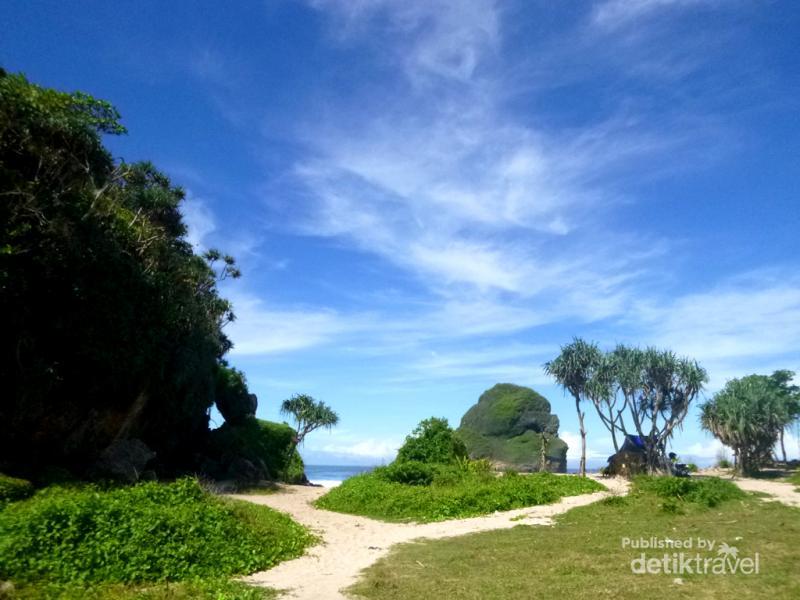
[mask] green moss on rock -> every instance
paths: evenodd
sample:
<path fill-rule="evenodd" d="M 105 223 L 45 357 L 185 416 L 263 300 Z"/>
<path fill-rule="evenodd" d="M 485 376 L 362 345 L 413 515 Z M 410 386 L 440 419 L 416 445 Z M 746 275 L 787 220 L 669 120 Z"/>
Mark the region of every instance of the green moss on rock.
<path fill-rule="evenodd" d="M 226 423 L 210 433 L 210 446 L 211 454 L 227 471 L 236 466 L 244 460 L 256 467 L 261 474 L 251 479 L 270 479 L 292 483 L 305 483 L 304 465 L 294 443 L 295 431 L 287 424 L 262 420 L 251 417 L 238 424 Z M 221 473 L 217 476 L 226 477 L 225 473 Z"/>
<path fill-rule="evenodd" d="M 463 417 L 458 432 L 467 447 L 470 457 L 488 459 L 498 465 L 522 471 L 536 471 L 542 468 L 542 445 L 547 444 L 544 450 L 546 471 L 565 472 L 567 444 L 557 436 L 559 424 L 558 417 L 550 412 L 550 403 L 542 396 L 530 388 L 509 384 L 498 384 L 480 395 L 478 403 L 472 406 Z"/>

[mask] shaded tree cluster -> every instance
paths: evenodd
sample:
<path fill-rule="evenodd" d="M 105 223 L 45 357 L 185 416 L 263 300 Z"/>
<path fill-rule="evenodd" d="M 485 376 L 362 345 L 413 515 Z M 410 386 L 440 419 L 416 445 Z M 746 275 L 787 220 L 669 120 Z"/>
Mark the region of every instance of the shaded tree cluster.
<path fill-rule="evenodd" d="M 783 441 L 784 430 L 800 416 L 800 391 L 797 386 L 791 385 L 794 372 L 782 370 L 769 375 L 751 375 L 729 381 L 723 389 L 700 406 L 700 425 L 733 450 L 735 470 L 743 474 L 752 474 L 771 459 L 774 448 L 780 441 L 784 462 L 786 457 Z"/>
<path fill-rule="evenodd" d="M 642 349 L 619 344 L 612 352 L 604 352 L 595 344 L 576 338 L 572 343 L 562 347 L 560 355 L 545 365 L 545 369 L 574 399 L 579 421 L 582 444 L 580 472 L 585 475 L 586 451 L 585 405 L 590 403 L 594 407 L 601 421 L 610 433 L 616 451 L 620 450 L 620 443 L 628 435 L 638 435 L 644 444 L 646 468 L 651 473 L 667 471 L 665 451 L 667 442 L 684 421 L 691 404 L 702 390 L 708 379 L 706 371 L 694 360 L 677 356 L 671 351 L 652 348 Z"/>
<path fill-rule="evenodd" d="M 234 318 L 230 304 L 217 293 L 218 279 L 239 276 L 233 259 L 214 252 L 198 257 L 185 239 L 186 229 L 178 209 L 185 193 L 150 163 L 115 162 L 100 137 L 126 133 L 113 106 L 82 93 L 64 93 L 30 84 L 22 75 L 0 74 L 0 312 L 3 322 L 0 344 L 0 428 L 0 461 L 13 471 L 31 471 L 45 464 L 86 465 L 105 447 L 119 438 L 138 437 L 154 450 L 164 471 L 188 465 L 208 431 L 208 412 L 219 389 L 220 361 L 231 345 L 222 328 Z"/>

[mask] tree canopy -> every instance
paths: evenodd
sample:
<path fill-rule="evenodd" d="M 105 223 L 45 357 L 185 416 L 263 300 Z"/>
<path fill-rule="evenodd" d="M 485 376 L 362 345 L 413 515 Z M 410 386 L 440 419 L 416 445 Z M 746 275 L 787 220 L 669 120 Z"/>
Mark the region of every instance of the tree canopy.
<path fill-rule="evenodd" d="M 736 468 L 740 473 L 754 473 L 768 460 L 785 427 L 798 417 L 793 411 L 796 392 L 796 387 L 788 385 L 793 373 L 786 371 L 777 371 L 772 376 L 752 375 L 729 381 L 724 388 L 701 406 L 700 425 L 734 451 Z"/>
<path fill-rule="evenodd" d="M 468 454 L 464 443 L 449 425 L 447 419 L 432 417 L 420 422 L 410 435 L 406 437 L 404 444 L 398 451 L 397 462 L 405 462 L 414 461 L 431 464 L 445 464 L 454 462 L 459 459 L 467 458 Z"/>
<path fill-rule="evenodd" d="M 31 84 L 24 76 L 0 73 L 0 311 L 3 316 L 3 335 L 0 341 L 0 379 L 3 387 L 0 405 L 0 461 L 23 471 L 46 463 L 84 465 L 102 448 L 120 436 L 138 436 L 157 451 L 160 465 L 187 463 L 208 429 L 208 410 L 214 401 L 215 375 L 220 359 L 231 346 L 222 329 L 234 317 L 230 305 L 217 291 L 218 277 L 239 276 L 231 257 L 194 255 L 179 209 L 185 193 L 151 164 L 115 161 L 103 144 L 102 136 L 126 133 L 112 105 L 83 93 L 65 93 Z M 213 264 L 222 257 L 222 268 Z"/>
<path fill-rule="evenodd" d="M 329 429 L 339 423 L 339 415 L 325 403 L 305 394 L 297 394 L 282 402 L 281 413 L 292 416 L 295 421 L 296 437 L 294 442 L 298 445 L 302 444 L 307 435 L 317 429 L 322 428 Z"/>
<path fill-rule="evenodd" d="M 585 431 L 581 403 L 587 401 L 593 405 L 601 421 L 611 434 L 615 449 L 619 449 L 618 439 L 624 435 L 635 434 L 641 438 L 646 449 L 648 470 L 654 472 L 664 469 L 666 444 L 676 429 L 682 425 L 690 406 L 702 389 L 708 378 L 706 371 L 693 359 L 677 357 L 672 351 L 653 348 L 642 349 L 619 344 L 612 352 L 602 352 L 596 345 L 577 338 L 570 344 L 563 347 L 560 356 L 545 365 L 545 370 L 574 397 L 578 413 L 583 445 L 581 471 L 585 469 Z"/>

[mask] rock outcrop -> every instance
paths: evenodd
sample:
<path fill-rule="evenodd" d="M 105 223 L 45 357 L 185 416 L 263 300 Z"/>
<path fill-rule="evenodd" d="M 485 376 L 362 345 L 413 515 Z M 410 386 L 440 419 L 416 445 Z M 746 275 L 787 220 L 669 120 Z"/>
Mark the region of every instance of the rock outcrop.
<path fill-rule="evenodd" d="M 458 432 L 472 458 L 487 458 L 500 468 L 510 468 L 521 471 L 537 471 L 566 472 L 566 460 L 567 444 L 558 437 L 559 419 L 551 411 L 550 403 L 542 396 L 530 388 L 509 384 L 498 384 L 482 394 L 479 399 L 463 416 Z"/>

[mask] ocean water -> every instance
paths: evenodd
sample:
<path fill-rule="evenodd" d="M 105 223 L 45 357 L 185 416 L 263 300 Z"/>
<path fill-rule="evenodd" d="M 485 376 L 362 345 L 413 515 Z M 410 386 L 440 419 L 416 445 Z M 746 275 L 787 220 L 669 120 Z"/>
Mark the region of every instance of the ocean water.
<path fill-rule="evenodd" d="M 334 486 L 348 478 L 355 475 L 373 470 L 376 466 L 336 465 L 306 465 L 305 468 L 306 475 L 310 482 L 328 487 Z"/>
<path fill-rule="evenodd" d="M 333 487 L 348 478 L 355 475 L 371 471 L 377 466 L 341 465 L 305 465 L 306 474 L 310 482 L 327 487 Z M 569 467 L 566 472 L 574 474 L 578 472 L 578 468 Z M 598 469 L 591 466 L 587 466 L 587 472 L 592 473 L 597 472 Z"/>

